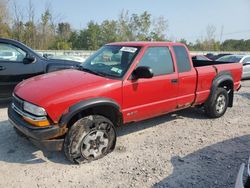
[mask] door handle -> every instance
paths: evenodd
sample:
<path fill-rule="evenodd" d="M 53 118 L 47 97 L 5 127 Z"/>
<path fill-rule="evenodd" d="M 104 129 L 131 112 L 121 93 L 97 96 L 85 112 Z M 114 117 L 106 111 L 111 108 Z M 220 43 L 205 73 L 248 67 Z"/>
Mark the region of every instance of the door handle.
<path fill-rule="evenodd" d="M 177 84 L 178 83 L 178 79 L 172 79 L 171 82 L 173 84 Z"/>
<path fill-rule="evenodd" d="M 7 69 L 5 68 L 7 67 L 0 66 L 0 71 L 3 70 Z"/>

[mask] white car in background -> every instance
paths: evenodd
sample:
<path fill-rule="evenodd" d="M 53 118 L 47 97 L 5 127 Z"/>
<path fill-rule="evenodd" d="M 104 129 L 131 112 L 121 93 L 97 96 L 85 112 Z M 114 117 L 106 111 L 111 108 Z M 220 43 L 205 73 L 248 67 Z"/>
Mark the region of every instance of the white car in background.
<path fill-rule="evenodd" d="M 243 79 L 249 79 L 250 77 L 250 55 L 228 55 L 224 56 L 216 60 L 216 61 L 229 62 L 239 62 L 243 64 L 242 80 Z"/>
<path fill-rule="evenodd" d="M 240 170 L 239 170 L 236 181 L 235 186 L 235 188 L 250 188 L 250 159 L 249 157 L 248 163 L 249 164 L 245 165 L 245 163 L 241 164 Z M 246 166 L 247 166 L 247 178 L 244 178 L 244 171 Z M 243 180 L 246 179 L 245 181 Z"/>

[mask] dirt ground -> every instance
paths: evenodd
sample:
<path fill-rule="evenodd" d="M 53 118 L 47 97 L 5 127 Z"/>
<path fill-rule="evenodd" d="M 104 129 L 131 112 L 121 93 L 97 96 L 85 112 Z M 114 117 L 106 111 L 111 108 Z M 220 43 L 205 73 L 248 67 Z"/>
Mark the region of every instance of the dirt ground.
<path fill-rule="evenodd" d="M 208 119 L 200 110 L 194 109 L 189 109 L 141 122 L 124 126 L 118 129 L 118 140 L 116 150 L 104 158 L 87 164 L 79 165 L 73 165 L 69 163 L 61 152 L 43 152 L 35 147 L 27 140 L 16 135 L 8 120 L 7 113 L 7 109 L 3 106 L 0 110 L 0 187 L 95 187 L 198 187 L 213 187 L 224 188 L 234 187 L 235 179 L 241 163 L 246 162 L 250 154 L 250 81 L 244 81 L 242 89 L 235 96 L 234 108 L 229 108 L 224 117 L 214 120 Z"/>

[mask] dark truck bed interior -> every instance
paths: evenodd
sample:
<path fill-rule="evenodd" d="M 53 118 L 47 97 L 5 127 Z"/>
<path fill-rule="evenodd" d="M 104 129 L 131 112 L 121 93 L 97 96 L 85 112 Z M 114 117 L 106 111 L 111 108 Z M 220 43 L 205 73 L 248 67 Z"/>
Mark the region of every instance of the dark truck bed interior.
<path fill-rule="evenodd" d="M 198 60 L 192 60 L 194 68 L 195 67 L 209 66 L 213 65 L 226 64 L 231 64 L 236 62 L 226 62 L 216 61 L 212 61 Z"/>

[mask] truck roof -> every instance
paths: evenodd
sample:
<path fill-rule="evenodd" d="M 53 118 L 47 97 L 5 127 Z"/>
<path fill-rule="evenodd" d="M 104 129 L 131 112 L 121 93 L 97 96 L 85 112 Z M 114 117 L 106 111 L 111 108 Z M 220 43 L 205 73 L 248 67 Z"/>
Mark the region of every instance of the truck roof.
<path fill-rule="evenodd" d="M 151 41 L 135 41 L 131 42 L 117 42 L 106 44 L 109 45 L 113 45 L 128 46 L 174 46 L 179 45 L 183 46 L 185 45 L 181 43 L 171 42 L 167 42 Z"/>

